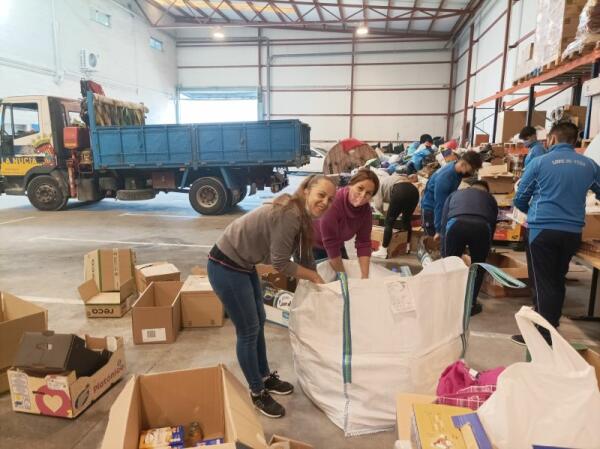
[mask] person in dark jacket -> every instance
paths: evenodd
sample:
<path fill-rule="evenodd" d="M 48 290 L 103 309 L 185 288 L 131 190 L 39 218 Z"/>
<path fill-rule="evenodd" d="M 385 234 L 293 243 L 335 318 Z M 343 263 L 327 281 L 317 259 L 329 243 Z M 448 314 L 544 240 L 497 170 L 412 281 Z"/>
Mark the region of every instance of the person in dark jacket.
<path fill-rule="evenodd" d="M 523 140 L 524 144 L 528 149 L 528 153 L 525 159 L 524 164 L 525 169 L 527 166 L 533 159 L 546 153 L 546 149 L 542 143 L 537 140 L 537 132 L 535 128 L 531 126 L 525 126 L 521 131 L 519 135 L 519 139 Z"/>
<path fill-rule="evenodd" d="M 449 163 L 434 173 L 428 181 L 421 201 L 422 217 L 422 226 L 428 236 L 434 236 L 437 241 L 440 238 L 443 207 L 448 196 L 452 193 L 457 190 L 463 178 L 471 176 L 482 166 L 482 162 L 480 154 L 474 151 L 468 151 L 462 155 L 458 161 Z"/>
<path fill-rule="evenodd" d="M 596 194 L 596 198 L 600 199 L 600 168 L 592 159 L 576 153 L 574 146 L 578 137 L 578 127 L 570 123 L 559 123 L 550 130 L 550 137 L 556 144 L 551 147 L 547 153 L 532 160 L 526 170 L 519 184 L 513 203 L 516 208 L 527 214 L 528 232 L 528 250 L 533 274 L 535 310 L 541 315 L 554 327 L 558 328 L 565 296 L 565 279 L 571 259 L 579 247 L 582 229 L 585 223 L 585 206 L 587 193 L 590 189 Z M 515 335 L 511 339 L 516 343 L 524 345 L 523 336 Z M 539 328 L 542 335 L 550 342 L 550 335 L 546 330 Z"/>
<path fill-rule="evenodd" d="M 468 246 L 472 263 L 480 263 L 485 262 L 491 247 L 492 238 L 495 231 L 498 213 L 498 206 L 496 200 L 489 192 L 489 187 L 486 181 L 476 181 L 468 188 L 454 192 L 446 200 L 442 214 L 441 225 L 441 252 L 443 257 L 457 256 L 461 257 Z M 479 269 L 475 284 L 474 300 L 472 305 L 471 316 L 480 313 L 482 309 L 481 305 L 476 301 L 483 279 L 484 271 Z"/>

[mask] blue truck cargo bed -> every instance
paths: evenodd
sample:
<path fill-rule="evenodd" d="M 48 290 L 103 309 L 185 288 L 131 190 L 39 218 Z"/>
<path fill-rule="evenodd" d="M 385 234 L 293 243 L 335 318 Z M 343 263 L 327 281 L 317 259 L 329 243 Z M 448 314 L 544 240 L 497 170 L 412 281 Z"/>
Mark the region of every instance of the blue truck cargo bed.
<path fill-rule="evenodd" d="M 298 120 L 278 120 L 249 122 L 167 125 L 113 126 L 96 126 L 92 94 L 88 93 L 88 109 L 90 117 L 91 141 L 95 168 L 111 169 L 142 168 L 210 167 L 245 166 L 299 166 L 308 162 L 310 155 L 310 127 Z"/>

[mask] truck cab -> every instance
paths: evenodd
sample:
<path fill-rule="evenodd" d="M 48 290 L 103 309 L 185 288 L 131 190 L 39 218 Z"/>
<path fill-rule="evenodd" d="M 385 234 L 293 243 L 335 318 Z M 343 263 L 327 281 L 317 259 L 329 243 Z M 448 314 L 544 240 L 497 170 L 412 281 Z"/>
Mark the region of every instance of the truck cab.
<path fill-rule="evenodd" d="M 68 198 L 67 189 L 62 171 L 66 170 L 66 160 L 69 156 L 63 145 L 63 128 L 79 121 L 80 104 L 77 100 L 48 96 L 16 96 L 0 99 L 0 193 L 19 195 L 25 194 L 30 181 L 37 177 L 42 177 L 48 183 L 40 183 L 40 188 L 30 196 L 30 200 L 35 207 L 43 209 L 59 209 L 65 206 Z"/>

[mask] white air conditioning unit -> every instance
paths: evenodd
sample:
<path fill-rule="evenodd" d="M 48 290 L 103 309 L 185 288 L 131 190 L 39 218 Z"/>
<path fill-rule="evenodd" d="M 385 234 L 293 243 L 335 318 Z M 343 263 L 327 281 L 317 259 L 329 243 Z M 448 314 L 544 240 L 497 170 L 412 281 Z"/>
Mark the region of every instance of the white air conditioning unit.
<path fill-rule="evenodd" d="M 89 72 L 98 70 L 99 57 L 100 58 L 99 54 L 85 49 L 81 49 L 80 52 L 80 67 L 81 71 L 85 72 Z"/>

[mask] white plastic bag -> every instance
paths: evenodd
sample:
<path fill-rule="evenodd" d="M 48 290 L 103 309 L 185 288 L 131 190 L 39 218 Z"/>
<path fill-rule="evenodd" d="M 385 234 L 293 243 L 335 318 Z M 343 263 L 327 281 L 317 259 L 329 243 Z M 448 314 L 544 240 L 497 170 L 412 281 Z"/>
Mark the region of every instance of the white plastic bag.
<path fill-rule="evenodd" d="M 296 374 L 303 391 L 348 436 L 375 432 L 392 428 L 396 419 L 394 398 L 399 391 L 434 394 L 439 376 L 446 366 L 460 358 L 463 348 L 462 336 L 465 299 L 469 269 L 460 258 L 452 257 L 432 262 L 416 276 L 404 277 L 376 265 L 371 265 L 369 279 L 360 279 L 360 270 L 357 261 L 343 261 L 348 278 L 349 301 L 345 299 L 340 282 L 335 280 L 336 274 L 327 262 L 319 264 L 319 272 L 327 284 L 318 286 L 304 280 L 299 283 L 292 305 L 289 328 Z"/>
<path fill-rule="evenodd" d="M 496 392 L 479 408 L 478 413 L 488 435 L 498 449 L 531 449 L 533 444 L 584 449 L 600 449 L 600 395 L 594 370 L 545 319 L 528 307 L 523 307 L 516 315 L 517 322 L 531 355 L 531 363 L 517 363 L 510 366 L 499 376 Z M 549 346 L 536 328 L 535 323 L 551 332 L 553 347 Z"/>

